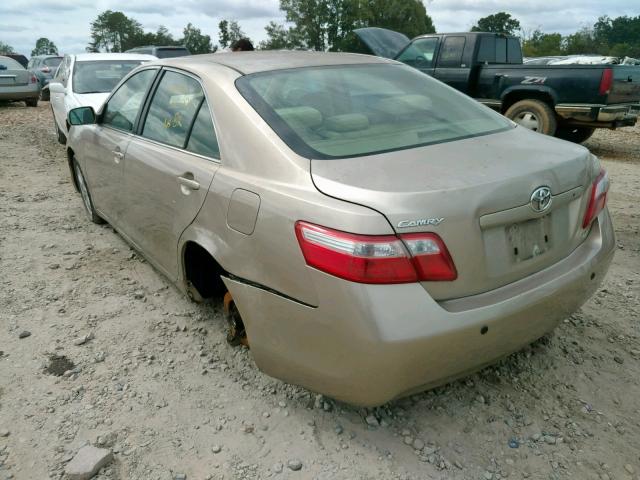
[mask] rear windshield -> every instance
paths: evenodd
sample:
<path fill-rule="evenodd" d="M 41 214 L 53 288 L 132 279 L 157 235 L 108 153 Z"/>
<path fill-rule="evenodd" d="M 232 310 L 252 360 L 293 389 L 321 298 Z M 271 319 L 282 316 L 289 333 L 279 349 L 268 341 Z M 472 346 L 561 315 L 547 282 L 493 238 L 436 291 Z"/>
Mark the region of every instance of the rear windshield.
<path fill-rule="evenodd" d="M 511 128 L 511 123 L 503 117 L 453 89 L 408 66 L 389 64 L 372 64 L 306 68 L 276 71 L 247 75 L 235 81 L 239 91 L 281 138 L 297 153 L 308 158 L 326 159 L 351 157 L 417 147 L 493 133 Z"/>
<path fill-rule="evenodd" d="M 62 60 L 62 57 L 51 57 L 53 58 L 48 58 L 43 61 L 44 65 L 48 66 L 49 67 L 58 67 Z"/>
<path fill-rule="evenodd" d="M 24 67 L 19 63 L 11 58 L 2 56 L 1 58 L 0 56 L 0 70 L 24 70 Z"/>
<path fill-rule="evenodd" d="M 191 53 L 185 48 L 160 48 L 156 50 L 155 56 L 159 58 L 171 58 L 176 57 L 187 56 Z"/>
<path fill-rule="evenodd" d="M 125 75 L 142 63 L 140 60 L 109 60 L 107 61 L 86 61 L 78 62 L 74 65 L 73 80 L 73 91 L 78 94 L 99 93 L 103 93 L 110 92 Z"/>

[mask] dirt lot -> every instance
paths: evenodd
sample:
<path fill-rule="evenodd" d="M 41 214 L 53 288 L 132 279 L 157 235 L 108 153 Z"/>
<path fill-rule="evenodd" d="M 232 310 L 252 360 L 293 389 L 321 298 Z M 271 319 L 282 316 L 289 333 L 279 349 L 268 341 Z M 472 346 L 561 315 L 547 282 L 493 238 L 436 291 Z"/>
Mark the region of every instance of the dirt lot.
<path fill-rule="evenodd" d="M 257 371 L 248 351 L 227 346 L 219 308 L 192 304 L 122 241 L 110 227 L 90 224 L 69 179 L 64 150 L 55 140 L 49 104 L 34 108 L 0 105 L 0 434 L 0 480 L 62 478 L 65 464 L 88 442 L 113 449 L 115 460 L 96 477 L 102 479 L 256 479 L 260 478 L 295 479 L 640 479 L 640 128 L 598 133 L 586 145 L 603 158 L 613 180 L 610 203 L 620 244 L 614 262 L 600 292 L 552 335 L 497 365 L 459 382 L 367 411 L 344 405 L 268 377 Z"/>

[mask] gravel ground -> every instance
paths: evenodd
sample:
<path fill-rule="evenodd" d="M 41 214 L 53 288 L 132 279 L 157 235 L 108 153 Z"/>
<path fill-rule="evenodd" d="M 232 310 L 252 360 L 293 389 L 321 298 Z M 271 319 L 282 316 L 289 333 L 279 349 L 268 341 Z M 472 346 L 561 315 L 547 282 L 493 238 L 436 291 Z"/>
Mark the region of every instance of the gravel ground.
<path fill-rule="evenodd" d="M 191 303 L 127 245 L 110 227 L 89 224 L 70 182 L 63 147 L 56 144 L 48 102 L 35 109 L 16 104 L 0 106 L 0 479 L 57 479 L 80 448 L 89 443 L 112 450 L 115 459 L 94 478 L 105 479 L 499 479 L 640 479 L 640 287 L 640 128 L 598 132 L 586 145 L 602 158 L 613 180 L 610 202 L 619 241 L 617 255 L 601 290 L 577 313 L 564 321 L 555 333 L 494 366 L 458 382 L 371 410 L 357 409 L 267 377 L 257 370 L 247 349 L 227 346 L 219 307 Z"/>

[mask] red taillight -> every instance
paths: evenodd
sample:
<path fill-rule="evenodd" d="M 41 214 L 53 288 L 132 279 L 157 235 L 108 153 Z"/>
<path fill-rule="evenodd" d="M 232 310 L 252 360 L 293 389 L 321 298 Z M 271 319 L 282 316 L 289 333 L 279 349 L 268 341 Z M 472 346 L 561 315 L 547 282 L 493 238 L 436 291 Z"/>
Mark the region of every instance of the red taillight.
<path fill-rule="evenodd" d="M 37 83 L 37 77 L 34 75 L 32 75 L 30 79 L 30 83 Z"/>
<path fill-rule="evenodd" d="M 613 69 L 607 68 L 603 71 L 599 88 L 599 94 L 603 96 L 609 94 L 613 83 Z"/>
<path fill-rule="evenodd" d="M 605 170 L 601 170 L 598 176 L 592 184 L 590 194 L 589 201 L 583 222 L 583 228 L 588 228 L 601 211 L 605 208 L 609 186 L 609 180 L 607 172 Z"/>
<path fill-rule="evenodd" d="M 410 234 L 399 237 L 392 235 L 358 235 L 335 230 L 303 222 L 297 222 L 295 228 L 297 237 L 307 264 L 322 271 L 353 282 L 375 284 L 409 283 L 421 281 L 443 281 L 457 279 L 457 273 L 450 255 L 440 237 L 432 233 Z"/>

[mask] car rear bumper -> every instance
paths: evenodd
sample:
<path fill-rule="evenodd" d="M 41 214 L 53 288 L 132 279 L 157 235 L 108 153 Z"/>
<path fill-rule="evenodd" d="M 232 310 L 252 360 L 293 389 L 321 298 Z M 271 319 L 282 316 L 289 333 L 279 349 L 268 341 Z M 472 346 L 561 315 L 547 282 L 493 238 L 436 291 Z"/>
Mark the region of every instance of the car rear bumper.
<path fill-rule="evenodd" d="M 604 127 L 613 126 L 634 126 L 640 113 L 640 104 L 636 103 L 624 103 L 626 104 L 604 105 L 593 105 L 581 104 L 577 105 L 567 104 L 559 104 L 554 107 L 559 116 L 571 122 L 582 122 L 593 123 L 595 127 L 600 126 Z"/>
<path fill-rule="evenodd" d="M 501 358 L 540 338 L 582 305 L 598 287 L 607 271 L 615 249 L 615 239 L 609 213 L 605 210 L 599 217 L 585 241 L 570 255 L 553 266 L 519 281 L 496 290 L 471 297 L 443 302 L 434 301 L 420 284 L 385 285 L 367 285 L 351 283 L 314 270 L 312 274 L 319 298 L 318 307 L 306 305 L 237 279 L 225 278 L 225 282 L 235 299 L 245 324 L 252 353 L 258 367 L 267 374 L 349 403 L 365 406 L 379 405 L 392 399 L 441 384 L 476 370 Z"/>
<path fill-rule="evenodd" d="M 0 100 L 22 100 L 32 98 L 37 98 L 39 95 L 39 85 L 36 83 L 32 84 L 15 86 L 0 86 Z"/>

